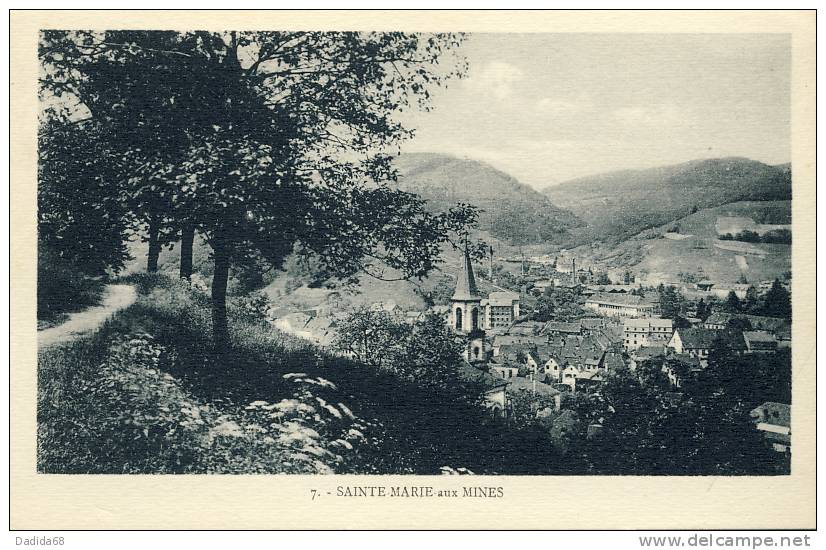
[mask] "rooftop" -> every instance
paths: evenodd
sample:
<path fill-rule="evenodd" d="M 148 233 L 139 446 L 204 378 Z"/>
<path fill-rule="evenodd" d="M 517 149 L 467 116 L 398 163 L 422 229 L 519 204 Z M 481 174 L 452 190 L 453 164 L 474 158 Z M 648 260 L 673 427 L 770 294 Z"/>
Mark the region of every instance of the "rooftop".
<path fill-rule="evenodd" d="M 579 334 L 582 328 L 581 324 L 573 322 L 566 322 L 548 321 L 541 330 L 541 333 L 546 334 L 551 332 L 566 333 Z"/>
<path fill-rule="evenodd" d="M 744 331 L 743 335 L 745 339 L 751 342 L 774 343 L 776 342 L 776 338 L 768 332 L 764 331 Z"/>
<path fill-rule="evenodd" d="M 519 377 L 515 377 L 508 380 L 510 384 L 509 391 L 517 391 L 522 389 L 530 391 L 533 391 L 534 387 L 533 381 L 527 378 Z M 535 387 L 537 394 L 552 396 L 558 395 L 560 392 L 549 385 L 542 382 L 537 381 Z"/>
<path fill-rule="evenodd" d="M 629 294 L 619 293 L 597 293 L 587 299 L 586 302 L 622 306 L 653 306 L 652 302 L 643 297 Z"/>
<path fill-rule="evenodd" d="M 514 301 L 519 301 L 520 297 L 519 293 L 504 291 L 506 292 L 491 292 L 488 297 L 488 303 L 493 306 L 511 306 Z"/>
<path fill-rule="evenodd" d="M 710 349 L 715 341 L 715 340 L 720 339 L 730 347 L 734 349 L 745 349 L 745 344 L 742 331 L 720 330 L 701 328 L 688 328 L 686 329 L 679 329 L 674 333 L 679 333 L 679 335 L 684 347 L 691 349 Z"/>
<path fill-rule="evenodd" d="M 484 387 L 486 391 L 492 391 L 508 385 L 508 381 L 496 377 L 487 372 L 481 370 L 463 361 L 458 368 L 460 378 L 466 381 L 480 384 Z"/>
<path fill-rule="evenodd" d="M 629 318 L 624 320 L 624 327 L 629 328 L 640 328 L 659 327 L 672 328 L 673 323 L 671 319 L 651 318 Z"/>

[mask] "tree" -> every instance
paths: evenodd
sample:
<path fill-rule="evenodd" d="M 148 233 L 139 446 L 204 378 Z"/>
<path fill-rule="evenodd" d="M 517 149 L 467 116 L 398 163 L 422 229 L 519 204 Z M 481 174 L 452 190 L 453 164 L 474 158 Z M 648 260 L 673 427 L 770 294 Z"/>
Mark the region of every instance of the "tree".
<path fill-rule="evenodd" d="M 763 312 L 766 315 L 785 318 L 791 318 L 791 295 L 783 286 L 778 279 L 775 279 L 770 289 L 764 297 Z"/>
<path fill-rule="evenodd" d="M 385 310 L 374 310 L 361 306 L 348 315 L 338 323 L 337 332 L 334 344 L 335 348 L 351 356 L 361 363 L 374 367 L 391 368 L 394 358 L 398 357 L 407 326 Z"/>
<path fill-rule="evenodd" d="M 741 307 L 744 313 L 750 313 L 752 314 L 758 311 L 759 307 L 759 298 L 758 293 L 754 286 L 749 286 L 747 290 L 746 295 L 744 299 L 741 304 Z"/>
<path fill-rule="evenodd" d="M 414 291 L 424 302 L 427 307 L 431 307 L 435 305 L 448 305 L 455 289 L 456 284 L 455 279 L 447 275 L 442 275 L 437 280 L 435 285 L 429 289 L 423 288 L 423 285 L 415 286 Z"/>
<path fill-rule="evenodd" d="M 697 317 L 703 321 L 707 319 L 710 314 L 710 308 L 706 304 L 702 297 L 697 304 L 696 309 L 696 313 Z"/>
<path fill-rule="evenodd" d="M 747 317 L 733 317 L 728 320 L 727 324 L 727 328 L 734 331 L 740 331 L 740 332 L 753 330 L 752 324 Z"/>
<path fill-rule="evenodd" d="M 726 372 L 724 368 L 717 370 L 717 365 L 710 357 L 709 366 L 700 376 L 712 370 L 700 384 L 687 384 L 680 395 L 663 390 L 662 379 L 654 378 L 654 383 L 644 383 L 627 370 L 610 374 L 597 392 L 586 396 L 577 404 L 576 415 L 581 419 L 578 436 L 571 439 L 570 456 L 583 462 L 590 473 L 677 475 L 731 475 L 781 473 L 784 466 L 753 424 L 750 416 L 751 404 L 730 390 L 738 386 L 727 385 L 729 376 L 717 376 Z M 599 438 L 587 439 L 584 430 L 594 421 L 603 427 Z M 671 368 L 680 369 L 675 363 Z"/>
<path fill-rule="evenodd" d="M 152 226 L 193 224 L 212 247 L 215 267 L 212 288 L 214 345 L 219 351 L 227 346 L 226 289 L 230 265 L 249 250 L 257 250 L 271 265 L 278 265 L 295 249 L 320 261 L 319 279 L 353 283 L 363 274 L 385 279 L 421 278 L 433 269 L 450 234 L 476 221 L 476 211 L 466 205 L 433 215 L 418 197 L 388 187 L 395 177 L 389 152 L 413 133 L 394 118 L 409 108 L 430 108 L 430 89 L 464 73 L 466 63 L 455 53 L 463 37 L 451 34 L 286 32 L 170 33 L 136 32 L 100 33 L 75 32 L 50 34 L 41 51 L 60 70 L 54 73 L 52 88 L 70 92 L 92 105 L 92 116 L 128 100 L 123 86 L 115 86 L 105 101 L 83 87 L 89 82 L 102 82 L 108 68 L 135 76 L 144 63 L 158 63 L 165 78 L 153 81 L 136 77 L 135 85 L 143 89 L 161 83 L 161 92 L 147 92 L 151 108 L 127 107 L 128 116 L 114 117 L 136 137 L 149 133 L 150 148 L 137 147 L 138 139 L 125 139 L 135 174 L 131 181 L 136 212 L 148 220 L 150 244 L 156 233 Z M 148 183 L 139 166 L 160 174 L 163 181 Z M 165 140 L 175 140 L 169 155 L 156 155 Z M 164 137 L 166 125 L 184 129 Z"/>
<path fill-rule="evenodd" d="M 689 328 L 692 326 L 690 321 L 686 318 L 681 315 L 678 315 L 673 318 L 673 329 L 682 329 Z"/>
<path fill-rule="evenodd" d="M 105 144 L 111 138 L 100 125 L 90 122 L 81 125 L 46 121 L 38 132 L 39 148 L 38 177 L 38 242 L 63 261 L 88 276 L 101 276 L 109 270 L 116 272 L 122 269 L 129 256 L 126 244 L 128 237 L 128 218 L 119 196 L 108 191 L 110 187 L 114 187 L 118 172 L 106 164 Z"/>
<path fill-rule="evenodd" d="M 658 290 L 660 304 L 661 316 L 664 318 L 669 318 L 674 319 L 682 313 L 684 299 L 674 286 L 659 285 Z"/>
<path fill-rule="evenodd" d="M 536 301 L 536 313 L 533 314 L 533 319 L 539 321 L 548 321 L 552 320 L 567 321 L 578 319 L 584 315 L 584 311 L 580 304 L 579 298 L 578 294 L 571 290 L 562 288 L 552 288 L 548 287 L 544 292 Z"/>
<path fill-rule="evenodd" d="M 671 385 L 667 375 L 663 372 L 664 361 L 661 357 L 657 359 L 650 359 L 639 362 L 636 368 L 636 373 L 642 385 L 648 387 L 655 387 L 664 390 L 669 390 Z"/>
<path fill-rule="evenodd" d="M 108 192 L 117 180 L 117 173 L 106 166 L 105 145 L 110 138 L 100 126 L 90 123 L 82 125 L 62 123 L 58 121 L 44 121 L 38 132 L 39 157 L 38 162 L 37 212 L 38 230 L 38 264 L 37 297 L 38 319 L 45 319 L 95 304 L 99 298 L 102 285 L 99 280 L 107 275 L 119 272 L 130 257 L 126 244 L 129 237 L 128 218 L 119 195 Z"/>
<path fill-rule="evenodd" d="M 730 313 L 739 313 L 741 310 L 741 303 L 739 298 L 735 292 L 732 289 L 728 294 L 724 306 L 725 310 Z"/>
<path fill-rule="evenodd" d="M 512 427 L 525 428 L 538 424 L 537 415 L 540 411 L 549 410 L 553 411 L 555 407 L 554 398 L 546 394 L 540 393 L 535 393 L 529 389 L 522 388 L 510 394 L 510 402 L 511 406 L 509 418 Z"/>

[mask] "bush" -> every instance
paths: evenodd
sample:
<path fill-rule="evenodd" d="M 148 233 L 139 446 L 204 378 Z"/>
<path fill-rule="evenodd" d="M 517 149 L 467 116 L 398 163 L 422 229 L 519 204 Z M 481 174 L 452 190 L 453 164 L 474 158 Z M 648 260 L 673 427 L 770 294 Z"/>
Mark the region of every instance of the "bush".
<path fill-rule="evenodd" d="M 104 284 L 102 280 L 89 278 L 76 266 L 41 246 L 38 252 L 37 308 L 37 316 L 39 320 L 54 321 L 70 313 L 98 304 L 102 295 Z"/>
<path fill-rule="evenodd" d="M 378 424 L 355 416 L 333 384 L 321 377 L 295 372 L 276 377 L 278 372 L 298 365 L 312 368 L 318 358 L 298 353 L 285 359 L 287 347 L 277 345 L 279 335 L 236 321 L 239 330 L 232 333 L 247 361 L 230 361 L 229 367 L 210 355 L 200 335 L 209 325 L 208 300 L 182 281 L 154 275 L 133 277 L 134 283 L 144 282 L 140 301 L 106 323 L 98 333 L 63 346 L 45 349 L 39 356 L 38 379 L 38 471 L 52 473 L 326 473 L 356 467 L 347 456 L 363 444 L 376 444 L 369 437 Z M 269 358 L 258 352 L 266 348 Z M 257 377 L 250 371 L 253 362 Z"/>

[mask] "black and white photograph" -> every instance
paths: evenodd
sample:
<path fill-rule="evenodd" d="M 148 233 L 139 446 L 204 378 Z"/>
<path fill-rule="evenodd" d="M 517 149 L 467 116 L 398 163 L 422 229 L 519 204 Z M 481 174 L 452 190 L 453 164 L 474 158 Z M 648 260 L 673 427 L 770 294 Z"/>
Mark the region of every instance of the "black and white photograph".
<path fill-rule="evenodd" d="M 792 190 L 796 184 L 791 145 L 792 37 L 783 33 L 536 33 L 259 30 L 168 30 L 159 19 L 157 29 L 40 29 L 38 38 L 37 223 L 37 473 L 42 474 L 391 474 L 486 476 L 789 476 L 795 448 L 792 420 Z"/>

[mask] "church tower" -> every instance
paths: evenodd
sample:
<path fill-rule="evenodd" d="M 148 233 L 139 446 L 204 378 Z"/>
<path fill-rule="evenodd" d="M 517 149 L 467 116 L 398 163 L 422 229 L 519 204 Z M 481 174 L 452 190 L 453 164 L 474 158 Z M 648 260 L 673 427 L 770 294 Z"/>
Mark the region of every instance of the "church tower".
<path fill-rule="evenodd" d="M 481 305 L 482 298 L 476 284 L 472 263 L 467 248 L 465 248 L 462 267 L 458 276 L 455 291 L 451 299 L 450 324 L 452 330 L 457 334 L 468 335 L 479 332 L 482 328 L 483 312 Z"/>

